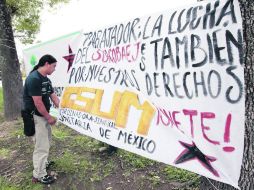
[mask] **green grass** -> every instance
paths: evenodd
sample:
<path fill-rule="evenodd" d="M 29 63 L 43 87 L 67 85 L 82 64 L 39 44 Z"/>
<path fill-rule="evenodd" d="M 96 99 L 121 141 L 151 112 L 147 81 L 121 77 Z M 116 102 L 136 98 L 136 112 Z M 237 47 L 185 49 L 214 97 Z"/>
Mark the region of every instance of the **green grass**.
<path fill-rule="evenodd" d="M 119 150 L 118 153 L 119 156 L 123 161 L 132 166 L 135 168 L 141 169 L 144 168 L 148 166 L 151 166 L 156 162 L 149 159 L 142 157 L 133 153 L 122 150 Z"/>
<path fill-rule="evenodd" d="M 68 151 L 66 151 L 61 157 L 53 161 L 57 162 L 56 163 L 56 167 L 57 171 L 63 172 L 66 173 L 74 173 L 78 171 L 78 167 L 77 156 L 74 154 Z"/>
<path fill-rule="evenodd" d="M 99 149 L 102 145 L 103 144 L 99 141 L 90 137 L 83 135 L 76 135 L 73 139 L 71 143 L 72 146 L 75 146 L 80 148 L 80 150 L 84 151 L 88 151 L 93 152 Z"/>
<path fill-rule="evenodd" d="M 193 182 L 194 185 L 198 183 L 199 183 L 199 175 L 196 174 L 188 171 L 186 170 L 181 169 L 171 166 L 167 166 L 166 168 L 165 166 L 164 172 L 168 180 L 174 180 L 180 182 L 191 182 L 189 181 Z"/>
<path fill-rule="evenodd" d="M 160 184 L 161 182 L 160 176 L 155 172 L 150 172 L 148 176 L 148 178 L 154 186 Z"/>
<path fill-rule="evenodd" d="M 40 190 L 44 189 L 44 185 L 40 183 L 35 183 L 37 184 L 31 183 L 32 175 L 31 168 L 25 172 L 19 173 L 18 175 L 20 179 L 22 179 L 20 183 L 20 184 L 17 185 L 18 189 L 21 190 Z"/>
<path fill-rule="evenodd" d="M 14 125 L 16 129 L 16 130 L 11 132 L 11 136 L 14 137 L 24 137 L 25 136 L 24 133 L 23 122 L 20 117 L 15 123 Z"/>
<path fill-rule="evenodd" d="M 58 172 L 76 175 L 81 179 L 84 180 L 90 180 L 91 182 L 100 181 L 104 178 L 111 174 L 112 171 L 114 170 L 115 166 L 112 160 L 108 161 L 105 163 L 99 158 L 91 160 L 91 157 L 90 159 L 86 157 L 67 151 L 61 157 L 54 160 L 56 162 L 56 166 L 55 167 Z"/>
<path fill-rule="evenodd" d="M 99 158 L 96 159 L 96 160 L 91 163 L 91 169 L 90 167 L 92 175 L 90 179 L 92 181 L 99 181 L 111 174 L 115 167 L 115 166 L 112 160 L 108 160 L 106 163 L 104 162 Z"/>
<path fill-rule="evenodd" d="M 82 173 L 87 173 L 87 172 L 92 166 L 91 162 L 87 159 L 83 159 L 81 160 L 80 160 L 79 165 L 80 167 L 80 171 L 81 169 Z"/>
<path fill-rule="evenodd" d="M 70 137 L 70 134 L 68 130 L 65 129 L 67 128 L 61 125 L 58 126 L 56 126 L 52 127 L 52 135 L 56 138 L 60 140 L 64 140 L 69 137 Z"/>
<path fill-rule="evenodd" d="M 112 171 L 114 170 L 115 166 L 112 160 L 109 161 L 105 164 L 107 165 L 104 165 L 102 169 L 102 173 L 103 177 L 106 177 L 111 174 Z"/>
<path fill-rule="evenodd" d="M 19 188 L 6 181 L 1 175 L 0 177 L 0 190 L 18 190 Z"/>
<path fill-rule="evenodd" d="M 5 158 L 7 158 L 10 154 L 10 150 L 9 150 L 5 148 L 1 148 L 0 151 L 0 157 Z"/>
<path fill-rule="evenodd" d="M 3 103 L 3 90 L 4 89 L 0 88 L 0 112 L 3 113 L 4 104 Z"/>

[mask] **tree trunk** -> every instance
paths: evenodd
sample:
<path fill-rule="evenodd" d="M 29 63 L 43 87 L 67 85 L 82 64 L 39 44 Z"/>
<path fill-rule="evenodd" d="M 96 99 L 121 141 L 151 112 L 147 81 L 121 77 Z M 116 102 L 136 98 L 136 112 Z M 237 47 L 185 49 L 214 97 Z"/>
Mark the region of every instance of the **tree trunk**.
<path fill-rule="evenodd" d="M 4 106 L 4 115 L 6 120 L 11 120 L 15 119 L 20 116 L 20 112 L 22 103 L 22 80 L 19 62 L 16 49 L 11 22 L 11 18 L 9 13 L 6 7 L 6 0 L 0 0 L 0 64 L 2 83 L 3 90 Z"/>
<path fill-rule="evenodd" d="M 244 152 L 242 165 L 241 174 L 239 182 L 239 187 L 243 190 L 254 190 L 254 52 L 254 7 L 253 0 L 239 0 L 243 22 L 244 51 L 245 67 L 244 75 L 245 85 L 245 127 L 244 148 Z M 209 181 L 204 177 L 201 178 L 201 184 L 200 188 L 206 190 L 210 189 L 214 189 L 213 184 L 217 189 L 229 190 L 230 189 L 236 189 L 231 186 L 212 180 L 210 180 L 213 185 L 211 185 Z"/>

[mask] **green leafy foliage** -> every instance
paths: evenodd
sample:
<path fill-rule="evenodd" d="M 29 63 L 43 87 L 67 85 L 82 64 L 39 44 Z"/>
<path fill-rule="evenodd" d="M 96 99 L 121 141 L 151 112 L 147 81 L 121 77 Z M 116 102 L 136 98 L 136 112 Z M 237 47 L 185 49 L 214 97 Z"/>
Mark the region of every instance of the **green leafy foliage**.
<path fill-rule="evenodd" d="M 62 3 L 67 3 L 70 1 L 68 0 L 17 0 L 7 0 L 7 6 L 12 18 L 12 24 L 15 36 L 20 38 L 20 40 L 24 43 L 32 43 L 35 38 L 35 35 L 39 32 L 41 23 L 40 20 L 40 15 L 41 11 L 47 7 L 52 8 L 56 5 Z"/>

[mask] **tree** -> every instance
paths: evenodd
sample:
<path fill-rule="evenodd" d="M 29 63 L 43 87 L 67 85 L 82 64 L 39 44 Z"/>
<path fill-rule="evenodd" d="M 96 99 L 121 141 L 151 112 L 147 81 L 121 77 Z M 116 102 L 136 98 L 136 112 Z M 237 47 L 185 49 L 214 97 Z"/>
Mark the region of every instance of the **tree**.
<path fill-rule="evenodd" d="M 254 7 L 253 0 L 239 0 L 243 22 L 244 51 L 245 65 L 244 77 L 245 83 L 245 126 L 244 149 L 244 153 L 242 165 L 241 174 L 239 182 L 239 187 L 243 190 L 254 190 L 254 53 L 253 55 L 254 49 Z M 202 177 L 201 182 L 201 188 L 206 190 L 210 189 L 214 189 L 213 184 L 217 189 L 221 189 L 225 190 L 234 189 L 232 186 L 212 180 L 211 179 L 213 186 L 206 178 Z"/>
<path fill-rule="evenodd" d="M 11 18 L 6 6 L 5 0 L 0 0 L 0 37 L 1 41 L 0 46 L 0 67 L 2 78 L 2 82 L 4 102 L 4 109 L 5 119 L 9 120 L 17 118 L 20 114 L 21 106 L 22 98 L 21 100 L 22 90 L 22 81 L 19 62 L 18 59 L 11 23 Z"/>
<path fill-rule="evenodd" d="M 46 1 L 40 0 L 0 0 L 0 66 L 2 82 L 4 103 L 4 115 L 6 120 L 11 120 L 15 119 L 19 117 L 22 104 L 22 79 L 20 70 L 20 66 L 18 58 L 15 43 L 14 41 L 13 28 L 16 35 L 17 33 L 23 42 L 31 42 L 35 39 L 35 34 L 38 33 L 40 25 L 39 18 L 40 13 L 43 8 L 48 5 L 52 7 L 57 4 L 63 2 L 67 2 L 70 0 L 50 0 Z"/>
<path fill-rule="evenodd" d="M 41 0 L 18 0 L 20 1 L 14 0 L 6 0 L 8 10 L 11 15 L 12 19 L 12 24 L 13 28 L 14 36 L 19 38 L 23 43 L 32 43 L 35 38 L 36 35 L 39 31 L 40 27 L 40 14 L 41 10 L 47 6 L 51 8 L 53 8 L 56 4 L 61 3 L 66 3 L 70 1 L 68 0 L 49 0 L 45 1 Z"/>

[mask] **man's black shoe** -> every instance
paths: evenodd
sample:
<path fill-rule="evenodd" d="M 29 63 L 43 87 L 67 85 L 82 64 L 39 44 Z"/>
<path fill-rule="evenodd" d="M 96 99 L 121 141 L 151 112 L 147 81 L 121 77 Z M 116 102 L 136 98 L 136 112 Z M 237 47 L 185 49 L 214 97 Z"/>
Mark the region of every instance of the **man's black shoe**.
<path fill-rule="evenodd" d="M 117 152 L 117 147 L 116 147 L 109 145 L 109 146 L 107 150 L 107 154 L 110 156 Z"/>
<path fill-rule="evenodd" d="M 45 175 L 45 176 L 41 178 L 37 178 L 33 177 L 32 180 L 33 183 L 35 183 L 39 182 L 43 184 L 52 184 L 55 180 L 53 176 L 49 175 Z"/>

